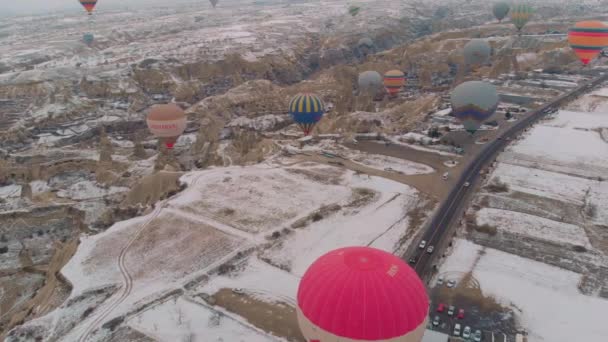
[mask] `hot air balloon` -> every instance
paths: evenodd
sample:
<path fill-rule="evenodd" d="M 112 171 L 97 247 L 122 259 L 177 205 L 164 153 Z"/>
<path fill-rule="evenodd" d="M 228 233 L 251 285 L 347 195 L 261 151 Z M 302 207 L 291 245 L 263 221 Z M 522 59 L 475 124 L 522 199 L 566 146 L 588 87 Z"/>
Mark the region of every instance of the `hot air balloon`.
<path fill-rule="evenodd" d="M 485 64 L 489 59 L 492 51 L 491 47 L 485 40 L 481 39 L 473 39 L 467 43 L 464 47 L 464 58 L 466 66 L 479 66 Z"/>
<path fill-rule="evenodd" d="M 403 72 L 399 70 L 391 70 L 384 74 L 384 86 L 387 92 L 391 96 L 395 96 L 401 89 L 405 84 L 405 76 Z"/>
<path fill-rule="evenodd" d="M 92 15 L 92 13 L 96 5 L 97 1 L 98 0 L 79 0 L 81 4 L 85 9 L 88 13 L 90 15 Z"/>
<path fill-rule="evenodd" d="M 378 72 L 374 71 L 366 71 L 359 74 L 358 81 L 358 87 L 361 92 L 370 94 L 375 95 L 383 84 L 383 78 Z"/>
<path fill-rule="evenodd" d="M 83 39 L 84 43 L 88 46 L 91 46 L 94 40 L 94 35 L 91 33 L 86 33 L 83 35 Z"/>
<path fill-rule="evenodd" d="M 305 135 L 309 135 L 314 127 L 321 119 L 325 110 L 323 102 L 317 95 L 308 93 L 303 93 L 295 96 L 291 101 L 289 105 L 289 112 L 293 119 L 300 127 L 303 131 Z"/>
<path fill-rule="evenodd" d="M 168 149 L 172 149 L 174 144 L 177 139 L 185 130 L 187 121 L 186 118 L 185 113 L 180 107 L 173 103 L 156 105 L 152 107 L 147 117 L 147 125 L 152 134 L 161 140 L 165 144 Z"/>
<path fill-rule="evenodd" d="M 495 86 L 489 83 L 480 81 L 470 81 L 461 84 L 454 89 L 451 95 L 452 112 L 454 116 L 462 122 L 466 131 L 473 134 L 478 130 L 484 120 L 492 116 L 496 110 L 499 102 L 499 98 Z"/>
<path fill-rule="evenodd" d="M 360 39 L 358 43 L 358 46 L 362 47 L 373 48 L 374 46 L 374 44 L 371 38 L 367 37 L 364 37 Z"/>
<path fill-rule="evenodd" d="M 349 7 L 349 14 L 354 17 L 355 16 L 359 13 L 361 8 L 353 5 Z"/>
<path fill-rule="evenodd" d="M 384 251 L 367 247 L 348 247 L 332 251 L 320 257 L 306 271 L 300 282 L 297 294 L 297 312 L 298 322 L 302 333 L 308 342 L 360 342 L 364 341 L 391 342 L 420 342 L 425 331 L 429 306 L 429 302 L 425 287 L 416 273 L 398 257 Z"/>
<path fill-rule="evenodd" d="M 532 6 L 527 3 L 523 2 L 514 5 L 510 10 L 510 16 L 511 20 L 520 33 L 522 29 L 525 26 L 532 16 L 533 12 Z"/>
<path fill-rule="evenodd" d="M 499 21 L 500 22 L 506 17 L 510 10 L 510 6 L 508 2 L 502 1 L 495 3 L 493 7 L 493 13 L 494 15 Z"/>
<path fill-rule="evenodd" d="M 209 0 L 213 7 L 214 8 L 215 8 L 219 0 Z"/>
<path fill-rule="evenodd" d="M 571 47 L 584 65 L 586 65 L 592 60 L 597 57 L 604 48 L 608 47 L 608 26 L 599 21 L 583 21 L 578 23 L 572 28 L 570 28 L 568 35 L 568 40 Z"/>

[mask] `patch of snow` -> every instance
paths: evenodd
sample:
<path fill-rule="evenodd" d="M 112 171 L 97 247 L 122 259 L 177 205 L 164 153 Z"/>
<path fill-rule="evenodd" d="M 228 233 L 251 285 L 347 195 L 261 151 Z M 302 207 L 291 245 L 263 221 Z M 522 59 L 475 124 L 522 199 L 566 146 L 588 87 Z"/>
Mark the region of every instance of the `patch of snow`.
<path fill-rule="evenodd" d="M 89 181 L 82 181 L 71 185 L 67 190 L 60 190 L 57 194 L 58 197 L 69 198 L 76 200 L 83 200 L 99 198 L 118 193 L 125 192 L 129 190 L 129 188 L 121 187 L 115 187 L 113 186 L 106 189 L 99 187 L 96 183 Z"/>
<path fill-rule="evenodd" d="M 512 307 L 515 312 L 520 312 L 519 317 L 524 329 L 528 331 L 528 342 L 568 342 L 572 341 L 603 342 L 608 334 L 608 327 L 604 321 L 605 312 L 608 312 L 608 300 L 584 295 L 577 289 L 582 277 L 576 273 L 492 249 L 485 248 L 483 255 L 478 255 L 482 247 L 466 240 L 456 239 L 453 252 L 441 268 L 439 274 L 449 274 L 455 272 L 463 274 L 472 270 L 472 275 L 479 283 L 484 295 L 493 296 L 505 305 Z"/>
<path fill-rule="evenodd" d="M 21 185 L 12 184 L 14 185 L 11 185 L 0 187 L 0 198 L 6 198 L 17 197 L 21 196 L 22 185 L 21 187 Z"/>
<path fill-rule="evenodd" d="M 551 220 L 523 213 L 491 208 L 483 208 L 477 214 L 477 224 L 480 225 L 486 224 L 497 227 L 498 229 L 518 235 L 525 236 L 540 240 L 556 243 L 561 245 L 566 244 L 583 246 L 590 249 L 591 245 L 584 229 L 575 225 Z"/>
<path fill-rule="evenodd" d="M 211 309 L 180 297 L 175 300 L 168 300 L 143 312 L 127 321 L 127 324 L 133 328 L 158 341 L 180 341 L 203 342 L 272 342 L 276 339 L 241 323 L 226 315 L 215 312 Z"/>

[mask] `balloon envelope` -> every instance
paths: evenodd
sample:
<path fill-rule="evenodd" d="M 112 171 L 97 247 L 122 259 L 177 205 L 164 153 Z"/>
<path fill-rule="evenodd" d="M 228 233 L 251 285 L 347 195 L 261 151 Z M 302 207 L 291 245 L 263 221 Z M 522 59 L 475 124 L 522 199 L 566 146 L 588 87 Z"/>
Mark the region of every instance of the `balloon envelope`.
<path fill-rule="evenodd" d="M 358 82 L 359 90 L 363 92 L 375 94 L 380 88 L 383 84 L 383 78 L 378 72 L 374 71 L 366 71 L 361 73 L 358 78 Z"/>
<path fill-rule="evenodd" d="M 496 18 L 500 21 L 506 17 L 509 12 L 510 8 L 510 6 L 508 2 L 501 1 L 496 3 L 495 3 L 493 7 L 493 13 Z"/>
<path fill-rule="evenodd" d="M 364 46 L 370 48 L 371 48 L 375 45 L 374 44 L 371 38 L 367 37 L 364 37 L 360 39 L 358 43 L 359 46 Z"/>
<path fill-rule="evenodd" d="M 425 287 L 416 273 L 398 257 L 384 251 L 367 247 L 348 247 L 332 251 L 320 257 L 306 271 L 300 282 L 297 295 L 297 310 L 298 322 L 306 341 L 339 342 L 371 341 L 396 342 L 420 342 L 425 331 L 429 306 L 428 298 Z"/>
<path fill-rule="evenodd" d="M 88 13 L 90 15 L 91 15 L 96 5 L 97 1 L 98 0 L 78 0 Z"/>
<path fill-rule="evenodd" d="M 465 64 L 471 66 L 475 65 L 477 66 L 485 64 L 489 59 L 492 51 L 491 47 L 485 40 L 481 39 L 473 39 L 467 43 L 464 47 L 464 54 Z"/>
<path fill-rule="evenodd" d="M 510 14 L 511 20 L 519 32 L 524 27 L 531 18 L 533 14 L 533 10 L 531 5 L 527 3 L 523 2 L 522 3 L 518 3 L 514 5 L 510 10 Z"/>
<path fill-rule="evenodd" d="M 219 0 L 209 0 L 213 7 L 215 8 Z"/>
<path fill-rule="evenodd" d="M 349 8 L 349 12 L 351 15 L 352 16 L 356 16 L 360 11 L 360 7 L 356 6 L 350 6 Z"/>
<path fill-rule="evenodd" d="M 318 121 L 319 122 L 324 114 L 325 108 L 321 99 L 316 94 L 302 93 L 303 94 L 298 94 L 290 101 L 289 108 L 289 112 L 293 119 L 300 127 L 306 136 L 310 133 Z"/>
<path fill-rule="evenodd" d="M 173 103 L 169 104 L 154 105 L 149 112 L 147 118 L 147 125 L 151 133 L 162 140 L 166 144 L 168 148 L 172 148 L 173 144 L 180 135 L 184 132 L 187 122 L 185 112 L 180 107 Z"/>
<path fill-rule="evenodd" d="M 608 47 L 608 26 L 599 21 L 583 21 L 578 23 L 572 28 L 570 28 L 568 35 L 568 40 L 572 49 L 584 65 L 586 65 L 592 60 L 597 57 L 604 48 Z"/>
<path fill-rule="evenodd" d="M 405 84 L 405 75 L 402 71 L 398 70 L 391 70 L 384 74 L 384 85 L 386 90 L 389 95 L 394 96 L 398 93 Z"/>
<path fill-rule="evenodd" d="M 482 122 L 492 116 L 496 110 L 499 102 L 499 97 L 495 86 L 489 83 L 480 81 L 470 81 L 461 84 L 452 91 L 451 100 L 453 115 L 462 122 L 465 128 L 468 132 L 473 133 L 481 126 Z"/>
<path fill-rule="evenodd" d="M 90 33 L 85 33 L 83 36 L 83 40 L 85 44 L 89 46 L 93 43 L 94 39 L 94 35 Z"/>

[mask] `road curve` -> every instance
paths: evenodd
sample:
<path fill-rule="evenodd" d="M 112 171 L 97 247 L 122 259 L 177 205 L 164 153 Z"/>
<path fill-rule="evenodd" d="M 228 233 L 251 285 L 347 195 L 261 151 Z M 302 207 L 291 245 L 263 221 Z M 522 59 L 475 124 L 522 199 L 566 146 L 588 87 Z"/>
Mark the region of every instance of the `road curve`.
<path fill-rule="evenodd" d="M 493 161 L 496 156 L 508 143 L 507 138 L 512 138 L 544 116 L 550 109 L 557 108 L 581 95 L 602 83 L 608 81 L 608 74 L 599 77 L 578 87 L 573 90 L 554 99 L 533 112 L 527 117 L 516 123 L 501 135 L 502 139 L 497 139 L 487 144 L 475 159 L 470 162 L 463 172 L 460 178 L 434 216 L 421 239 L 427 241 L 427 246 L 440 246 L 454 220 L 458 218 L 457 213 L 462 206 L 465 198 L 473 187 L 464 187 L 465 182 L 472 184 L 478 179 L 481 169 L 486 165 Z M 412 257 L 419 258 L 414 265 L 416 272 L 424 279 L 431 269 L 430 264 L 433 259 L 433 255 L 415 247 L 413 255 L 403 257 L 408 260 Z"/>

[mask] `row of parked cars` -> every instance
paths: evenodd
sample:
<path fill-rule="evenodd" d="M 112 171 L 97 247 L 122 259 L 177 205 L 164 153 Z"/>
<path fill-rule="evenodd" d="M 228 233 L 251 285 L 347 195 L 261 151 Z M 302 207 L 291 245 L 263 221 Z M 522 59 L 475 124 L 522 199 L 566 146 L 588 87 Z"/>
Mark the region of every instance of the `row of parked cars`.
<path fill-rule="evenodd" d="M 456 336 L 461 336 L 465 339 L 471 339 L 476 342 L 480 342 L 482 339 L 482 334 L 480 330 L 472 331 L 471 327 L 465 326 L 463 330 L 460 323 L 456 323 L 454 326 L 453 335 Z M 451 305 L 446 309 L 446 304 L 440 303 L 437 308 L 437 313 L 442 313 L 447 311 L 447 315 L 450 317 L 454 317 L 454 314 L 457 319 L 464 319 L 465 313 L 465 309 L 459 308 L 457 314 L 455 306 Z M 438 327 L 441 323 L 440 315 L 436 315 L 432 322 L 433 327 Z"/>

